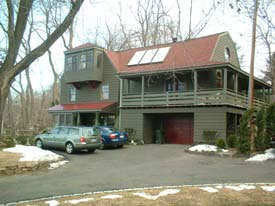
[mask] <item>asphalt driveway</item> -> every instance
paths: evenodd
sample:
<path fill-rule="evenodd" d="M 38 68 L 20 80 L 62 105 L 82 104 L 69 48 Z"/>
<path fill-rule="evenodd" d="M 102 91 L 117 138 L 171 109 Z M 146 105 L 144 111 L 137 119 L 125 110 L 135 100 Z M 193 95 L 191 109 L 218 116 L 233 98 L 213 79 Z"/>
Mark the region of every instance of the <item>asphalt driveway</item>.
<path fill-rule="evenodd" d="M 127 146 L 123 149 L 97 150 L 94 154 L 82 153 L 71 155 L 58 151 L 57 153 L 65 156 L 70 162 L 64 166 L 58 169 L 45 172 L 38 172 L 31 174 L 0 177 L 0 204 L 4 203 L 59 195 L 98 191 L 118 189 L 167 185 L 197 184 L 214 183 L 265 182 L 275 182 L 275 161 L 268 161 L 264 163 L 245 163 L 244 159 L 212 157 L 200 155 L 189 154 L 184 152 L 184 146 L 180 145 L 146 145 L 142 146 Z"/>

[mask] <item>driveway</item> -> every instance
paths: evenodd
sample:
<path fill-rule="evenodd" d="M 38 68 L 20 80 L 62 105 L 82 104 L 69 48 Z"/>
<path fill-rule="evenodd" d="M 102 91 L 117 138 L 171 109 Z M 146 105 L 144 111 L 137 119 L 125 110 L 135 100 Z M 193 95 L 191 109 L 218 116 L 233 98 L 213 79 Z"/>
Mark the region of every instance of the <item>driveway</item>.
<path fill-rule="evenodd" d="M 58 169 L 45 172 L 38 172 L 31 174 L 0 177 L 0 204 L 3 203 L 60 195 L 127 188 L 144 187 L 166 185 L 199 184 L 212 183 L 267 182 L 275 182 L 275 161 L 268 161 L 264 163 L 245 163 L 244 159 L 211 157 L 200 155 L 189 154 L 184 152 L 184 146 L 180 145 L 145 145 L 143 146 L 127 146 L 121 149 L 97 150 L 94 154 L 82 153 L 74 155 L 67 155 L 66 153 L 58 151 L 57 153 L 65 156 L 70 162 L 64 166 Z"/>

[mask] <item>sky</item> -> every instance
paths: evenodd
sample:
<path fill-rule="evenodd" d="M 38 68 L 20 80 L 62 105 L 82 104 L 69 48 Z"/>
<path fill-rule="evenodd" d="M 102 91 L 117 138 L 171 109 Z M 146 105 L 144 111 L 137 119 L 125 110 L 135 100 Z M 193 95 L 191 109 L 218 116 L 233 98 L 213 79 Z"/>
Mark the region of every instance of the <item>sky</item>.
<path fill-rule="evenodd" d="M 100 32 L 104 34 L 106 21 L 114 28 L 119 25 L 117 15 L 120 10 L 120 5 L 122 5 L 121 15 L 124 23 L 129 27 L 135 27 L 136 23 L 132 12 L 136 9 L 134 0 L 97 0 L 96 2 L 91 0 L 85 0 L 78 14 L 75 28 L 76 34 L 74 40 L 74 46 L 76 46 L 93 40 L 96 28 L 99 28 Z M 252 21 L 240 15 L 234 10 L 227 6 L 219 6 L 210 20 L 206 28 L 201 32 L 199 36 L 204 36 L 221 32 L 228 31 L 234 41 L 240 46 L 239 55 L 244 55 L 244 61 L 242 69 L 248 72 L 250 63 L 251 36 L 252 28 Z M 53 80 L 47 55 L 44 55 L 31 65 L 31 76 L 34 89 L 39 90 L 48 88 L 52 84 Z M 266 69 L 266 63 L 267 51 L 258 41 L 257 43 L 255 61 L 255 76 L 260 77 L 262 76 L 261 70 Z M 62 73 L 64 69 L 64 53 L 65 49 L 61 40 L 58 40 L 51 48 L 58 73 Z M 213 0 L 193 0 L 193 15 L 192 20 L 193 24 L 202 19 L 202 12 L 206 12 L 210 6 Z M 183 1 L 179 1 L 182 5 L 182 14 L 183 30 L 188 27 L 186 18 L 189 18 L 189 0 L 185 0 Z M 175 0 L 163 0 L 165 8 L 169 10 L 169 14 L 176 19 L 177 11 Z M 99 39 L 99 44 L 104 44 Z M 275 45 L 272 46 L 274 52 Z"/>

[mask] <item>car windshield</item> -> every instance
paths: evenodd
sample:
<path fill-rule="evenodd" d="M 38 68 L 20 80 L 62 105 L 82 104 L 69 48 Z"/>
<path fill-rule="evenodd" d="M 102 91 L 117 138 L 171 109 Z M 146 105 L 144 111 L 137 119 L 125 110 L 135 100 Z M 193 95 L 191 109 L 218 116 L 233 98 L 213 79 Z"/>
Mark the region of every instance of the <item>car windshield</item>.
<path fill-rule="evenodd" d="M 115 128 L 103 128 L 104 130 L 110 133 L 119 131 Z"/>
<path fill-rule="evenodd" d="M 98 135 L 98 130 L 97 129 L 89 128 L 83 128 L 83 135 L 85 136 L 89 136 Z"/>

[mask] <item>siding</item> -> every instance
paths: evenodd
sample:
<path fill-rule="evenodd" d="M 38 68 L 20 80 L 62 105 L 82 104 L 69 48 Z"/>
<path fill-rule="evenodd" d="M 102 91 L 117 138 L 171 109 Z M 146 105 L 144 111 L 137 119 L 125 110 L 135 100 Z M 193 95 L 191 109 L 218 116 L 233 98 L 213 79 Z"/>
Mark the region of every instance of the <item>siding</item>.
<path fill-rule="evenodd" d="M 203 131 L 208 130 L 214 130 L 218 132 L 219 138 L 226 138 L 226 116 L 227 112 L 234 113 L 242 114 L 243 110 L 233 108 L 225 107 L 195 107 L 191 108 L 167 108 L 159 109 L 161 108 L 151 109 L 121 109 L 122 119 L 122 129 L 128 128 L 132 128 L 136 130 L 138 138 L 145 141 L 150 143 L 153 135 L 151 130 L 152 126 L 152 121 L 150 122 L 151 118 L 150 118 L 145 114 L 150 114 L 151 117 L 153 113 L 154 114 L 163 114 L 167 113 L 171 114 L 192 113 L 194 114 L 194 142 L 199 142 L 203 141 Z"/>
<path fill-rule="evenodd" d="M 229 62 L 235 66 L 236 66 L 239 68 L 240 66 L 236 49 L 235 44 L 228 33 L 224 33 L 219 36 L 217 43 L 211 58 L 211 61 L 224 62 L 226 61 L 224 55 L 224 51 L 226 47 L 228 47 L 230 51 L 230 57 Z"/>
<path fill-rule="evenodd" d="M 117 77 L 116 76 L 116 71 L 111 63 L 105 54 L 103 56 L 103 80 L 96 88 L 92 88 L 90 85 L 84 84 L 82 85 L 80 89 L 77 89 L 76 94 L 76 101 L 74 102 L 70 102 L 69 99 L 69 90 L 72 85 L 68 84 L 66 84 L 64 80 L 64 76 L 62 76 L 61 81 L 61 91 L 60 100 L 61 104 L 76 103 L 86 102 L 93 101 L 100 101 L 101 99 L 101 90 L 102 85 L 104 85 L 108 84 L 109 86 L 109 97 L 108 101 L 118 101 L 119 97 L 119 81 Z M 94 55 L 95 57 L 98 55 Z"/>

